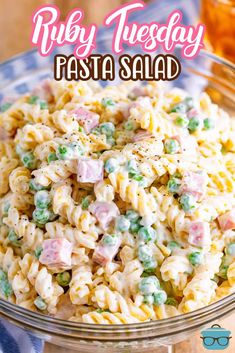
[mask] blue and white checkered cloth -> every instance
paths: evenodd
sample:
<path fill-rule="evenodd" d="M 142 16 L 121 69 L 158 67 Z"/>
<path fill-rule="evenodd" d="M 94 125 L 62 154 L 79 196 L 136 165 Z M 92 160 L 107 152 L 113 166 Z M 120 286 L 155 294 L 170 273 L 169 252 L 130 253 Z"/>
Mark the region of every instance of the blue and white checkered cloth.
<path fill-rule="evenodd" d="M 198 4 L 199 0 L 156 0 L 151 2 L 145 10 L 137 11 L 129 17 L 130 21 L 133 21 L 149 23 L 153 21 L 164 22 L 171 12 L 176 9 L 180 10 L 183 14 L 183 21 L 185 25 L 194 24 L 198 11 Z M 44 344 L 40 339 L 36 338 L 31 334 L 12 325 L 4 320 L 0 319 L 0 353 L 42 353 Z M 100 28 L 98 35 L 97 48 L 97 52 L 102 53 L 110 52 L 112 34 L 113 28 Z"/>

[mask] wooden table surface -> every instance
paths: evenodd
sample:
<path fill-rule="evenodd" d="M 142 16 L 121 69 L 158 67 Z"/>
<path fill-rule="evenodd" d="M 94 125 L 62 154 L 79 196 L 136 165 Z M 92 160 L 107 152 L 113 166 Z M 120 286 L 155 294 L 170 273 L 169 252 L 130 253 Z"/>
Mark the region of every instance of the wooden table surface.
<path fill-rule="evenodd" d="M 84 9 L 85 13 L 84 23 L 89 23 L 94 22 L 98 24 L 101 23 L 104 17 L 111 9 L 116 7 L 121 3 L 129 2 L 124 0 L 42 0 L 0 0 L 0 62 L 20 52 L 30 49 L 30 43 L 29 39 L 31 30 L 31 23 L 30 19 L 33 11 L 39 6 L 43 4 L 56 4 L 60 8 L 63 18 L 70 9 L 74 7 L 80 7 Z M 199 332 L 191 338 L 191 339 L 178 344 L 175 347 L 175 353 L 203 353 L 207 351 L 202 346 Z M 229 318 L 218 323 L 234 332 L 234 337 L 231 341 L 230 346 L 226 351 L 226 353 L 235 353 L 235 329 L 234 325 L 235 319 L 235 313 Z M 44 353 L 73 353 L 70 350 L 51 345 L 51 344 L 46 343 Z"/>

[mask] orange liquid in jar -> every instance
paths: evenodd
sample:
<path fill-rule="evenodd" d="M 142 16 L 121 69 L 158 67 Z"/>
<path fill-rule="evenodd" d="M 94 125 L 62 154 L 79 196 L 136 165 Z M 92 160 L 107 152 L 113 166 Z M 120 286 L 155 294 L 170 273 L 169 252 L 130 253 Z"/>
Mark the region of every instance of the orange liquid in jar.
<path fill-rule="evenodd" d="M 201 7 L 201 17 L 202 23 L 206 24 L 206 39 L 209 43 L 209 47 L 217 54 L 228 59 L 233 62 L 235 62 L 235 0 L 202 0 Z"/>

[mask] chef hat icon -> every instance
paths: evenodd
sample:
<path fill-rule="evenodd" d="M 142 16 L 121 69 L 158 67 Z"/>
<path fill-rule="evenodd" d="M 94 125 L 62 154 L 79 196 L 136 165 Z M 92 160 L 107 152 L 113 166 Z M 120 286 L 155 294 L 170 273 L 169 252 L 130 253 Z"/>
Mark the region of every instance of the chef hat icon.
<path fill-rule="evenodd" d="M 232 337 L 230 336 L 231 332 L 231 331 L 221 328 L 221 326 L 217 324 L 215 324 L 210 327 L 202 331 L 201 332 L 201 340 L 202 338 L 204 348 L 208 349 L 209 350 L 223 350 L 227 348 L 229 346 L 230 340 Z"/>

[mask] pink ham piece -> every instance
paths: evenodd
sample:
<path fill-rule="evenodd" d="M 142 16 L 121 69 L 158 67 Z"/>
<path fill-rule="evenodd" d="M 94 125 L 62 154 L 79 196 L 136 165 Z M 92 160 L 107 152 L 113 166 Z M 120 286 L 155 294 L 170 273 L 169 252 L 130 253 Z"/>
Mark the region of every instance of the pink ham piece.
<path fill-rule="evenodd" d="M 104 165 L 103 161 L 90 158 L 82 158 L 78 160 L 77 165 L 77 180 L 82 183 L 95 183 L 99 181 L 103 180 L 103 169 Z"/>
<path fill-rule="evenodd" d="M 69 115 L 74 115 L 79 123 L 82 125 L 86 133 L 88 133 L 94 128 L 99 125 L 99 115 L 93 112 L 92 112 L 85 108 L 81 107 L 78 108 L 69 112 L 71 114 Z"/>
<path fill-rule="evenodd" d="M 182 184 L 180 190 L 181 194 L 185 193 L 189 193 L 193 195 L 197 200 L 200 200 L 203 196 L 205 194 L 207 181 L 206 176 L 205 174 L 201 172 L 196 172 L 188 171 L 184 173 L 182 180 Z"/>
<path fill-rule="evenodd" d="M 60 238 L 56 238 L 58 239 L 50 239 L 44 240 L 43 245 L 43 250 L 40 256 L 39 261 L 44 265 L 50 266 L 53 267 L 70 267 L 71 265 L 72 244 L 68 240 Z"/>
<path fill-rule="evenodd" d="M 117 238 L 117 242 L 114 246 L 110 246 L 102 244 L 102 239 L 101 241 L 96 248 L 93 254 L 93 261 L 102 266 L 106 266 L 105 265 L 113 260 L 117 253 L 121 244 L 121 237 Z"/>
<path fill-rule="evenodd" d="M 143 97 L 148 96 L 147 88 L 144 86 L 137 86 L 133 88 L 130 93 L 131 97 L 133 95 L 135 97 Z"/>
<path fill-rule="evenodd" d="M 118 208 L 114 202 L 96 201 L 90 205 L 88 209 L 97 219 L 100 224 L 101 227 L 105 230 L 107 229 L 109 225 L 120 213 Z"/>
<path fill-rule="evenodd" d="M 210 230 L 209 223 L 200 221 L 194 221 L 190 223 L 189 228 L 189 233 L 188 242 L 193 245 L 200 247 L 208 245 L 210 245 L 211 240 L 210 235 Z"/>
<path fill-rule="evenodd" d="M 138 130 L 134 137 L 133 138 L 133 142 L 136 142 L 141 141 L 145 139 L 149 138 L 153 135 L 151 133 L 145 130 Z"/>
<path fill-rule="evenodd" d="M 230 211 L 229 211 L 218 217 L 218 220 L 221 230 L 224 231 L 235 229 L 235 208 L 234 208 Z"/>

